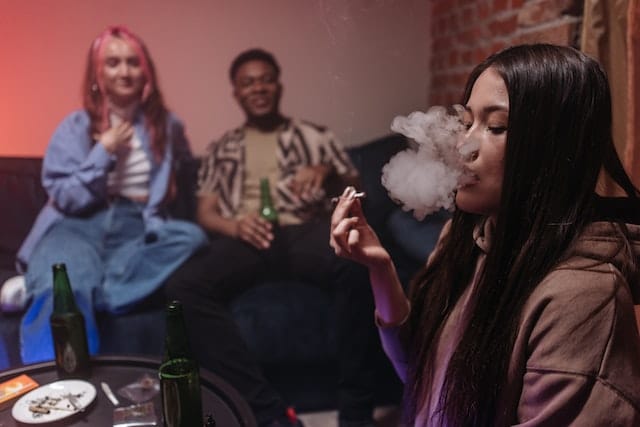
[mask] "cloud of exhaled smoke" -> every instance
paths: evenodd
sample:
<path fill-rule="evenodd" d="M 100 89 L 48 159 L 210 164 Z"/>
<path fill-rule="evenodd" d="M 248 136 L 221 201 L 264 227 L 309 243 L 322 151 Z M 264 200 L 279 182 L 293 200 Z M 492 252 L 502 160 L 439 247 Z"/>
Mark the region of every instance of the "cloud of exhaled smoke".
<path fill-rule="evenodd" d="M 391 198 L 401 205 L 404 210 L 412 212 L 419 221 L 429 214 L 442 208 L 450 210 L 454 209 L 454 190 L 465 181 L 466 176 L 462 159 L 477 150 L 477 144 L 466 142 L 462 145 L 465 128 L 461 120 L 463 106 L 455 105 L 450 109 L 440 106 L 431 107 L 427 112 L 413 112 L 407 117 L 399 116 L 394 119 L 391 125 L 391 130 L 404 135 L 414 142 L 409 148 L 396 154 L 382 169 L 382 183 L 386 188 Z"/>

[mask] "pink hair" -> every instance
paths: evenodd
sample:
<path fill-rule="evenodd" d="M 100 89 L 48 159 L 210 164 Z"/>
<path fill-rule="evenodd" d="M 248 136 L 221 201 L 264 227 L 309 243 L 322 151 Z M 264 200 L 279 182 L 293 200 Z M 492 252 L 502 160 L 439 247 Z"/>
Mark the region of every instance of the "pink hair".
<path fill-rule="evenodd" d="M 91 59 L 95 73 L 95 81 L 102 95 L 103 103 L 101 110 L 101 126 L 103 130 L 109 128 L 108 119 L 108 111 L 105 84 L 102 72 L 105 60 L 104 50 L 108 42 L 115 38 L 119 38 L 129 43 L 139 57 L 142 70 L 145 76 L 146 82 L 142 94 L 141 101 L 145 102 L 155 88 L 154 74 L 151 69 L 143 41 L 126 27 L 121 25 L 107 27 L 94 41 L 91 48 Z"/>

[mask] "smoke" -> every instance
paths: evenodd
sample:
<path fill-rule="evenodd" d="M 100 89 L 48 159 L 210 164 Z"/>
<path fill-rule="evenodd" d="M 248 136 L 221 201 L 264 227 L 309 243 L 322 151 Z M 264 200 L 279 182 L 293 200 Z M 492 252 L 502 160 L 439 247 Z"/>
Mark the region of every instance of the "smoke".
<path fill-rule="evenodd" d="M 395 117 L 391 125 L 391 130 L 404 135 L 412 141 L 409 148 L 396 154 L 382 169 L 382 182 L 392 199 L 399 203 L 405 211 L 412 211 L 417 219 L 422 220 L 425 216 L 442 208 L 449 210 L 454 210 L 455 189 L 466 182 L 468 177 L 463 164 L 464 158 L 474 155 L 478 148 L 477 142 L 463 141 L 465 130 L 461 117 L 464 109 L 460 104 L 448 109 L 442 106 L 431 107 L 427 112 L 413 112 L 407 117 L 401 116 Z"/>

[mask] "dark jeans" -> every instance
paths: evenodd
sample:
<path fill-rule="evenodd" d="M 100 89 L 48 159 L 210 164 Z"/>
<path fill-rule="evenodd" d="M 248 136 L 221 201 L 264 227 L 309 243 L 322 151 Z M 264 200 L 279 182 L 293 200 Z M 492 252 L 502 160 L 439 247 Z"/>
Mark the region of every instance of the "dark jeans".
<path fill-rule="evenodd" d="M 294 279 L 318 286 L 333 294 L 337 312 L 339 371 L 339 408 L 341 418 L 358 419 L 370 417 L 373 404 L 374 374 L 373 359 L 380 346 L 373 319 L 373 299 L 367 271 L 364 267 L 336 256 L 329 245 L 329 222 L 325 220 L 311 223 L 279 227 L 275 232 L 276 237 L 269 250 L 258 250 L 242 241 L 226 237 L 215 237 L 207 248 L 196 253 L 169 278 L 166 286 L 168 297 L 182 301 L 193 349 L 201 366 L 218 374 L 235 387 L 248 401 L 260 423 L 284 415 L 285 403 L 264 377 L 256 361 L 241 337 L 229 309 L 230 303 L 241 294 L 265 279 Z"/>

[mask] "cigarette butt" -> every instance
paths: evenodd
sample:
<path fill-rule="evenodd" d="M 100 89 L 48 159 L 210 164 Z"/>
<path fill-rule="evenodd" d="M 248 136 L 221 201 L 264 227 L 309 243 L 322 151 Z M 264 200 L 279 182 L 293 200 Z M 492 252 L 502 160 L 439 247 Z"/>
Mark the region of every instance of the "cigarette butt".
<path fill-rule="evenodd" d="M 101 387 L 104 393 L 114 406 L 118 406 L 119 402 L 115 395 L 113 393 L 110 387 L 107 383 L 103 382 L 101 382 Z"/>
<path fill-rule="evenodd" d="M 41 406 L 31 405 L 28 409 L 33 413 L 48 414 L 50 413 L 50 410 Z"/>

